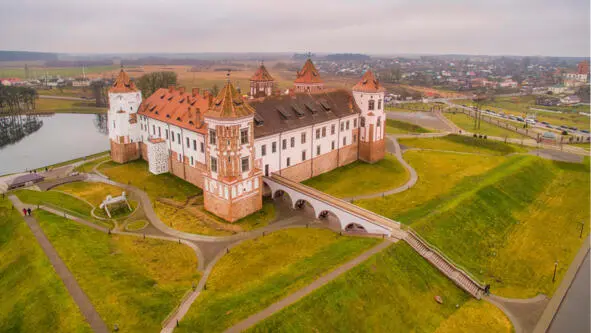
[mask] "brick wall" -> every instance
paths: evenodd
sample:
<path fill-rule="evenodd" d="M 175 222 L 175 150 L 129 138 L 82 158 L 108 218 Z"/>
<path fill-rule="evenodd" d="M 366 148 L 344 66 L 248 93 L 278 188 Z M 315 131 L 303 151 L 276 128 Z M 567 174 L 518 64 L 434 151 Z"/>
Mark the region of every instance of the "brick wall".
<path fill-rule="evenodd" d="M 206 167 L 205 165 L 200 163 L 196 163 L 194 167 L 190 166 L 191 165 L 186 165 L 185 168 L 186 182 L 187 181 L 200 188 L 203 188 L 204 178 L 202 173 L 206 171 Z"/>
<path fill-rule="evenodd" d="M 335 169 L 338 165 L 337 166 L 338 158 L 338 153 L 337 149 L 332 151 L 315 158 L 312 162 L 313 170 L 313 176 L 315 176 L 329 171 Z"/>
<path fill-rule="evenodd" d="M 359 159 L 366 162 L 370 163 L 374 163 L 384 158 L 385 154 L 385 140 L 383 139 L 376 142 L 359 142 Z"/>
<path fill-rule="evenodd" d="M 311 177 L 311 170 L 312 160 L 307 160 L 297 164 L 285 169 L 281 170 L 281 176 L 297 182 L 300 182 L 307 179 Z"/>
<path fill-rule="evenodd" d="M 112 140 L 110 141 L 111 151 L 111 156 L 112 160 L 118 163 L 126 163 L 133 160 L 139 159 L 140 155 L 140 151 L 139 148 L 138 143 L 126 143 L 128 144 L 116 143 Z"/>
<path fill-rule="evenodd" d="M 147 162 L 149 162 L 148 154 L 147 149 L 147 145 L 145 143 L 141 142 L 139 143 L 141 154 L 141 158 L 143 159 Z"/>
<path fill-rule="evenodd" d="M 178 157 L 177 153 L 173 152 L 172 153 L 169 158 L 170 158 L 170 167 L 169 172 L 178 177 L 182 179 L 185 179 L 184 166 L 183 162 L 178 161 Z"/>
<path fill-rule="evenodd" d="M 352 144 L 350 145 L 339 149 L 339 166 L 341 166 L 346 165 L 355 161 L 358 159 L 358 145 L 356 144 Z"/>
<path fill-rule="evenodd" d="M 257 189 L 255 194 L 244 199 L 231 201 L 220 198 L 204 190 L 204 206 L 206 210 L 230 222 L 234 222 L 259 210 L 262 208 L 262 181 L 260 181 L 261 186 Z"/>

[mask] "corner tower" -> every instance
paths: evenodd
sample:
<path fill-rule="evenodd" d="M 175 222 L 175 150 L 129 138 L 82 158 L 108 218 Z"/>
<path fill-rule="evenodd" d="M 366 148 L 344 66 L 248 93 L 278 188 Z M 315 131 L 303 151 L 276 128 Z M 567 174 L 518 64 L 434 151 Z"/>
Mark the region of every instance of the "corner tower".
<path fill-rule="evenodd" d="M 138 159 L 140 155 L 139 143 L 140 139 L 140 132 L 137 120 L 137 112 L 142 101 L 141 91 L 137 88 L 123 69 L 120 72 L 108 93 L 109 106 L 108 115 L 108 126 L 109 138 L 111 146 L 111 156 L 114 161 L 120 163 L 125 163 L 132 160 Z"/>
<path fill-rule="evenodd" d="M 297 92 L 305 92 L 312 93 L 322 91 L 324 87 L 323 82 L 318 71 L 315 67 L 310 58 L 308 58 L 302 67 L 301 71 L 297 72 L 297 76 L 294 82 L 295 90 Z"/>
<path fill-rule="evenodd" d="M 359 138 L 359 159 L 369 163 L 374 163 L 384 158 L 385 154 L 385 142 L 384 138 L 386 117 L 384 111 L 384 96 L 385 90 L 379 83 L 372 72 L 368 70 L 357 84 L 352 88 L 354 99 L 361 111 L 360 115 Z"/>
<path fill-rule="evenodd" d="M 207 139 L 206 160 L 207 168 L 204 174 L 204 205 L 207 210 L 228 221 L 233 222 L 259 210 L 262 208 L 262 172 L 254 163 L 254 128 L 253 123 L 255 110 L 243 100 L 241 95 L 228 80 L 203 117 L 207 127 Z"/>
<path fill-rule="evenodd" d="M 272 93 L 274 81 L 273 77 L 269 73 L 262 62 L 260 66 L 255 73 L 250 79 L 250 96 L 255 98 L 260 97 L 270 96 Z"/>

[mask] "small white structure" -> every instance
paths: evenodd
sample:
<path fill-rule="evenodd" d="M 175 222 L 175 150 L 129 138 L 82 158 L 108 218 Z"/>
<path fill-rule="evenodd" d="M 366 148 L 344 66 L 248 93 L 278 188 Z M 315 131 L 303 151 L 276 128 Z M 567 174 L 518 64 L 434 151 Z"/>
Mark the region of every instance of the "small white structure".
<path fill-rule="evenodd" d="M 113 197 L 111 195 L 107 195 L 106 199 L 103 201 L 99 207 L 100 209 L 104 209 L 110 219 L 111 215 L 108 206 L 111 205 L 125 203 L 130 211 L 132 211 L 132 209 L 127 200 L 125 192 L 122 192 L 121 196 Z"/>
<path fill-rule="evenodd" d="M 147 151 L 149 163 L 149 171 L 156 175 L 169 172 L 169 158 L 168 147 L 165 139 L 159 138 L 152 138 L 147 141 Z"/>

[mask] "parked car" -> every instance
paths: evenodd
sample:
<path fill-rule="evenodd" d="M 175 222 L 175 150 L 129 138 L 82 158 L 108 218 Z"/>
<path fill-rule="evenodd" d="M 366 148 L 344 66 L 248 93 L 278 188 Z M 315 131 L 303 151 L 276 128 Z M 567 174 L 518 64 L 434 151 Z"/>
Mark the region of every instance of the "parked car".
<path fill-rule="evenodd" d="M 560 128 L 567 129 L 568 129 L 568 126 L 564 125 L 560 125 Z"/>
<path fill-rule="evenodd" d="M 581 130 L 582 133 L 590 134 L 590 131 L 588 130 Z"/>
<path fill-rule="evenodd" d="M 536 123 L 537 122 L 533 119 L 529 118 L 525 120 L 527 121 L 526 122 L 529 124 L 531 124 L 535 125 Z"/>
<path fill-rule="evenodd" d="M 524 119 L 521 117 L 516 117 L 516 120 L 522 122 L 524 122 Z"/>
<path fill-rule="evenodd" d="M 549 125 L 549 123 L 544 121 L 540 123 L 544 125 Z"/>

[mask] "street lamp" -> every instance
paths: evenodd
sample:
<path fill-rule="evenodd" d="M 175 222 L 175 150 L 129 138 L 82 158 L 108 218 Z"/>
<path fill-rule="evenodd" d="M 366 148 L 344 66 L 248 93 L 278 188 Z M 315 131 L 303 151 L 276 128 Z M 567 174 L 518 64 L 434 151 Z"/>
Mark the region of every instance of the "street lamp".
<path fill-rule="evenodd" d="M 558 263 L 559 262 L 555 261 L 554 266 L 554 272 L 552 281 L 553 283 L 555 282 L 557 267 Z"/>
<path fill-rule="evenodd" d="M 580 238 L 582 238 L 583 233 L 584 229 L 585 221 L 581 221 L 583 222 L 579 222 L 581 223 Z"/>

